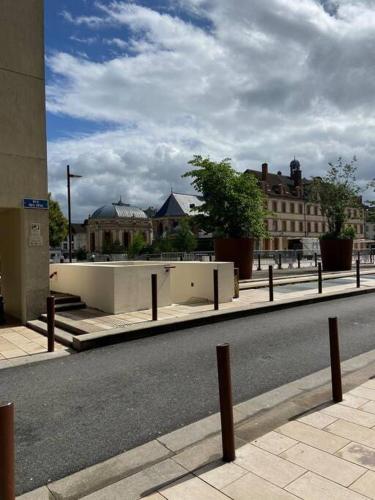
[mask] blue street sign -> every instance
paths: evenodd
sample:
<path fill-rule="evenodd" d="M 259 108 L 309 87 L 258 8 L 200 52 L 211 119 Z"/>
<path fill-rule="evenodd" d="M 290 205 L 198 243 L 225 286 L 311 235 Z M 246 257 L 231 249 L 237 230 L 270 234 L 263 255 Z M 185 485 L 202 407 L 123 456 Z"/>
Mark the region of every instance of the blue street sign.
<path fill-rule="evenodd" d="M 44 199 L 40 200 L 41 199 L 33 199 L 25 198 L 23 201 L 23 207 L 29 209 L 39 209 L 48 210 L 49 207 L 48 200 Z"/>

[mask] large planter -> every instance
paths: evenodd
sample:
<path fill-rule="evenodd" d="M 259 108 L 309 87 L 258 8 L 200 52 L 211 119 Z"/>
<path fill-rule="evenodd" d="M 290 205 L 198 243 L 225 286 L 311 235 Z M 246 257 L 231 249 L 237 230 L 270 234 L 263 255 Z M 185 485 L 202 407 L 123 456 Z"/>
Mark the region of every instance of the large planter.
<path fill-rule="evenodd" d="M 322 239 L 320 242 L 321 256 L 324 271 L 338 271 L 351 270 L 352 266 L 353 240 L 343 239 Z"/>
<path fill-rule="evenodd" d="M 223 262 L 234 262 L 234 267 L 239 269 L 239 279 L 249 279 L 252 277 L 253 257 L 253 252 L 254 240 L 249 238 L 219 238 L 214 240 L 215 260 Z"/>

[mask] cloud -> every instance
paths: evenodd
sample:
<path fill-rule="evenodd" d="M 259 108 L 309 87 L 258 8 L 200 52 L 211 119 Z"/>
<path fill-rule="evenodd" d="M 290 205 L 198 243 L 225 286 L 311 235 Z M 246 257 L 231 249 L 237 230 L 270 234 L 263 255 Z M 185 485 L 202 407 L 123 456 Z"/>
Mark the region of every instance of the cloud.
<path fill-rule="evenodd" d="M 51 142 L 48 147 L 52 187 L 62 195 L 63 165 L 70 161 L 84 170 L 85 178 L 76 188 L 79 195 L 79 216 L 99 204 L 112 201 L 121 194 L 131 202 L 143 206 L 160 204 L 172 185 L 176 190 L 191 191 L 187 181 L 179 179 L 192 155 L 198 153 L 218 159 L 230 156 L 238 169 L 257 168 L 262 161 L 269 161 L 272 169 L 287 172 L 290 159 L 295 155 L 299 158 L 307 176 L 321 173 L 327 164 L 340 155 L 349 158 L 356 154 L 359 160 L 361 179 L 373 178 L 374 145 L 375 55 L 373 48 L 375 29 L 375 1 L 273 0 L 235 0 L 180 0 L 178 6 L 186 15 L 177 15 L 177 10 L 159 11 L 136 4 L 119 1 L 97 4 L 97 16 L 64 17 L 75 25 L 84 24 L 98 31 L 103 24 L 115 26 L 128 36 L 112 36 L 111 43 L 123 49 L 121 55 L 112 55 L 100 62 L 63 53 L 55 53 L 46 60 L 53 77 L 47 88 L 49 112 L 110 125 L 112 131 Z"/>

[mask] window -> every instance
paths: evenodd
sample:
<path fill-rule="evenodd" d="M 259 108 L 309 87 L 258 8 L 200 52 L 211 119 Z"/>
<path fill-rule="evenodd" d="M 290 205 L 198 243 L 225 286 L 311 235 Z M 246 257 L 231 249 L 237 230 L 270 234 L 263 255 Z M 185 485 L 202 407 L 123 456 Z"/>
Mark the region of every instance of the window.
<path fill-rule="evenodd" d="M 282 221 L 282 231 L 287 231 L 287 221 Z"/>
<path fill-rule="evenodd" d="M 290 205 L 290 211 L 291 213 L 295 213 L 295 206 L 293 202 L 291 202 Z"/>
<path fill-rule="evenodd" d="M 317 206 L 315 206 L 315 215 L 318 216 L 319 214 L 319 207 Z"/>
<path fill-rule="evenodd" d="M 189 205 L 190 209 L 196 208 L 195 207 L 195 203 L 192 203 Z"/>
<path fill-rule="evenodd" d="M 284 213 L 286 213 L 286 203 L 284 202 L 282 202 L 282 207 L 281 211 Z"/>
<path fill-rule="evenodd" d="M 276 211 L 277 213 L 278 207 L 277 201 L 273 201 L 272 204 L 272 209 L 275 213 Z"/>
<path fill-rule="evenodd" d="M 127 249 L 129 245 L 130 240 L 129 233 L 126 231 L 124 231 L 123 236 L 123 245 L 125 249 Z"/>
<path fill-rule="evenodd" d="M 300 222 L 299 224 L 299 228 L 300 232 L 303 232 L 304 228 L 304 226 L 303 222 Z"/>
<path fill-rule="evenodd" d="M 311 230 L 311 224 L 309 221 L 307 224 L 307 230 L 310 234 Z"/>
<path fill-rule="evenodd" d="M 296 225 L 295 221 L 291 221 L 291 232 L 295 232 L 296 230 Z"/>
<path fill-rule="evenodd" d="M 95 242 L 95 233 L 91 232 L 93 233 L 90 233 L 90 249 L 91 251 L 95 251 L 96 247 Z"/>
<path fill-rule="evenodd" d="M 273 230 L 276 231 L 278 230 L 278 220 L 274 219 L 276 220 L 273 220 Z"/>
<path fill-rule="evenodd" d="M 353 218 L 357 218 L 357 210 L 354 210 L 353 213 Z"/>
<path fill-rule="evenodd" d="M 302 214 L 303 214 L 303 204 L 299 204 L 299 213 Z"/>

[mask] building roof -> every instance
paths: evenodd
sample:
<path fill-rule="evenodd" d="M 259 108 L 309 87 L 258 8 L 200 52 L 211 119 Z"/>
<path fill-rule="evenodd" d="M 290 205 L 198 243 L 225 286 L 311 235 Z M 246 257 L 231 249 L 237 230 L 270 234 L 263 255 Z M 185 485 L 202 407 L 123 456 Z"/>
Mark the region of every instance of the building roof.
<path fill-rule="evenodd" d="M 164 217 L 176 217 L 189 215 L 193 215 L 194 213 L 193 207 L 199 206 L 203 204 L 203 198 L 199 196 L 186 194 L 176 193 L 172 192 L 162 206 L 155 215 L 155 218 Z"/>
<path fill-rule="evenodd" d="M 71 225 L 72 231 L 73 234 L 86 233 L 87 229 L 85 224 L 76 223 L 72 223 Z"/>
<path fill-rule="evenodd" d="M 91 219 L 107 219 L 128 218 L 145 219 L 148 217 L 144 211 L 137 207 L 132 206 L 128 204 L 123 203 L 121 199 L 117 203 L 113 203 L 110 205 L 106 205 L 99 208 L 92 214 Z"/>

